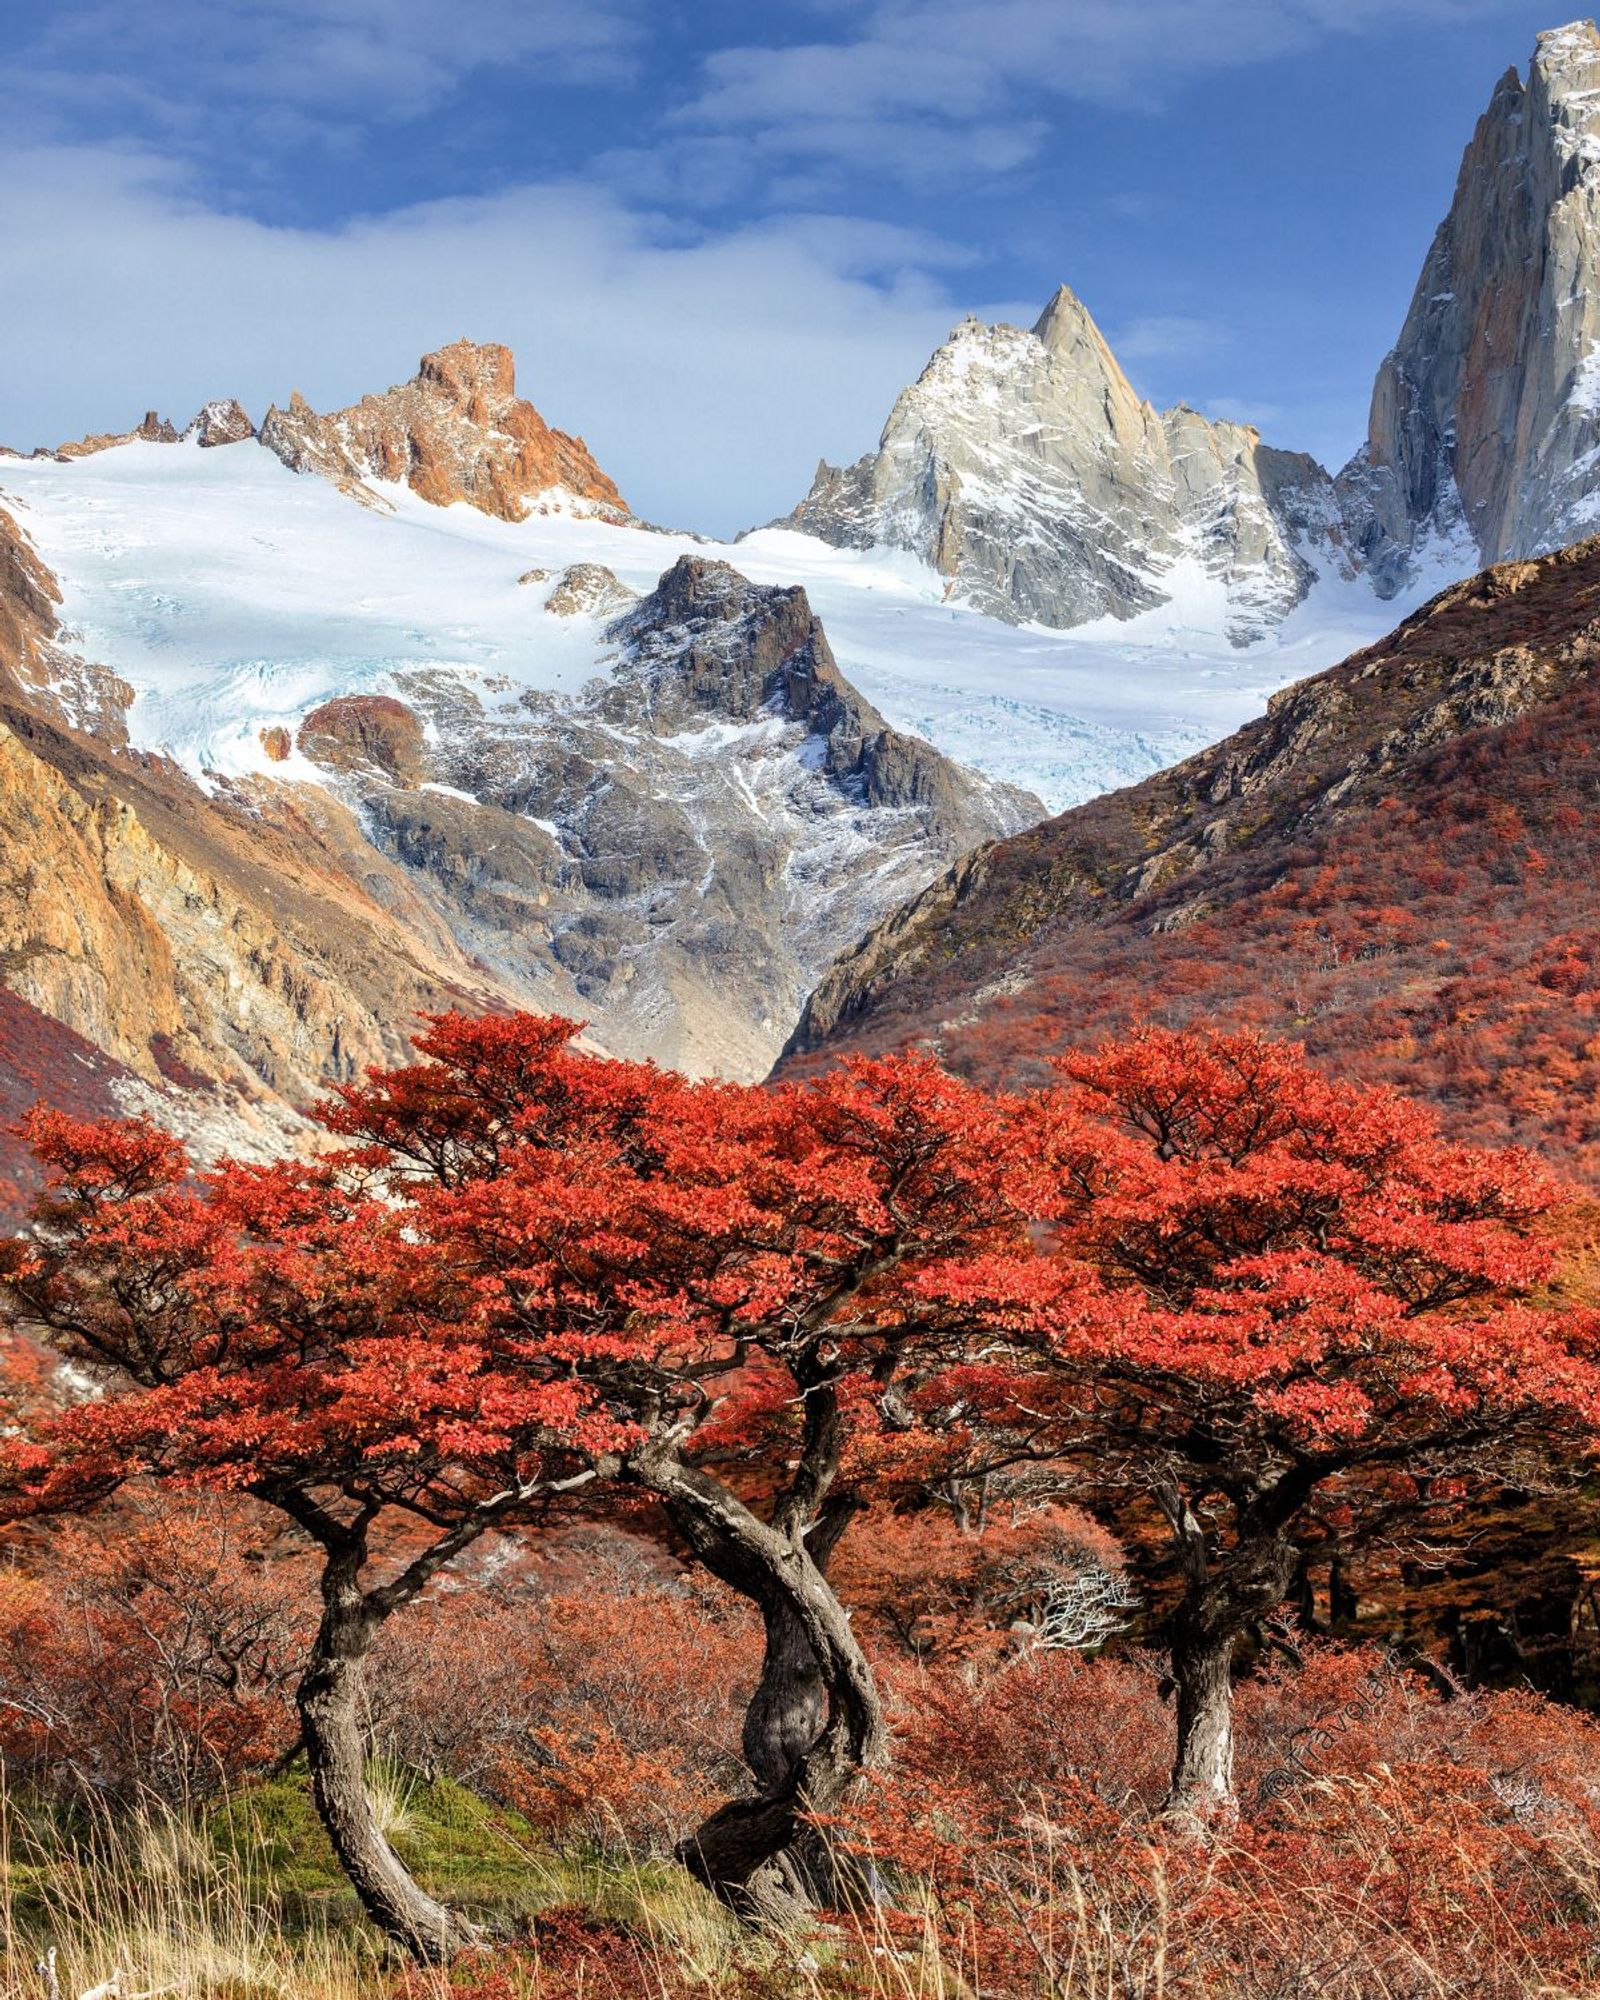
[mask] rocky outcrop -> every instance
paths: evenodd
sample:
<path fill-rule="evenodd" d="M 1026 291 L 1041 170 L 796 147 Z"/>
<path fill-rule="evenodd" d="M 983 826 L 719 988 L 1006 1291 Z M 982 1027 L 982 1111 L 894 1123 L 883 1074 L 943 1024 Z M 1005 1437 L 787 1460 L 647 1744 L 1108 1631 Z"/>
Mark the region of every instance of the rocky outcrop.
<path fill-rule="evenodd" d="M 637 593 L 624 586 L 608 566 L 596 563 L 579 563 L 564 568 L 544 603 L 544 609 L 553 615 L 567 617 L 579 615 L 604 619 L 618 615 L 637 601 Z M 545 580 L 546 572 L 529 571 L 518 579 L 523 583 Z"/>
<path fill-rule="evenodd" d="M 1438 543 L 1463 549 L 1463 565 L 1537 554 L 1569 543 L 1600 521 L 1600 35 L 1589 21 L 1541 34 L 1525 80 L 1513 69 L 1502 78 L 1464 154 L 1451 208 L 1434 238 L 1398 341 L 1377 374 L 1366 447 L 1340 477 L 1357 542 L 1385 589 L 1405 579 L 1419 555 Z"/>
<path fill-rule="evenodd" d="M 147 412 L 138 427 L 121 433 L 92 434 L 57 447 L 35 451 L 31 456 L 67 460 L 78 459 L 135 442 L 171 444 L 190 440 L 208 448 L 247 440 L 257 435 L 251 419 L 236 399 L 223 398 L 206 402 L 181 432 L 169 421 L 153 410 Z"/>
<path fill-rule="evenodd" d="M 87 661 L 59 642 L 56 629 L 61 590 L 12 515 L 0 507 L 0 691 L 27 701 L 33 710 L 67 725 L 91 730 L 102 740 L 116 745 L 126 742 L 125 714 L 133 699 L 134 689 L 108 669 Z"/>
<path fill-rule="evenodd" d="M 130 431 L 113 434 L 91 434 L 79 440 L 62 444 L 51 455 L 63 459 L 81 458 L 115 447 L 134 442 L 176 443 L 180 435 L 169 420 L 162 418 L 157 411 L 152 410 L 147 412 L 139 425 Z"/>
<path fill-rule="evenodd" d="M 375 483 L 403 481 L 420 497 L 438 506 L 462 502 L 505 520 L 520 520 L 546 495 L 563 495 L 582 509 L 626 519 L 628 510 L 612 480 L 598 467 L 583 441 L 550 427 L 531 404 L 516 396 L 514 360 L 508 348 L 462 340 L 424 357 L 413 380 L 329 415 L 318 415 L 296 390 L 287 408 L 271 407 L 261 425 L 260 440 L 296 472 L 317 472 L 368 505 L 387 505 Z"/>
<path fill-rule="evenodd" d="M 227 398 L 207 402 L 185 428 L 181 436 L 184 441 L 193 440 L 201 446 L 211 448 L 247 441 L 256 435 L 255 425 L 237 399 Z"/>
<path fill-rule="evenodd" d="M 840 947 L 965 848 L 1038 813 L 1036 801 L 983 784 L 922 743 L 893 731 L 842 677 L 803 590 L 756 587 L 727 564 L 686 556 L 606 630 L 606 670 L 578 697 L 520 694 L 448 669 L 400 675 L 398 697 L 343 698 L 319 708 L 300 729 L 300 750 L 330 771 L 384 859 L 402 869 L 472 961 L 524 1004 L 585 1018 L 603 1046 L 698 1072 L 758 1076 L 768 1067 L 809 988 Z"/>
<path fill-rule="evenodd" d="M 1224 588 L 1228 636 L 1242 644 L 1270 629 L 1305 593 L 1317 563 L 1339 562 L 1338 514 L 1330 477 L 1312 460 L 1269 450 L 1252 427 L 1210 420 L 1184 404 L 1162 413 L 1137 396 L 1083 304 L 1062 285 L 1031 331 L 968 320 L 959 327 L 893 408 L 876 451 L 845 470 L 821 465 L 810 493 L 786 523 L 842 546 L 889 545 L 916 553 L 951 580 L 951 588 L 979 608 L 1012 620 L 1070 627 L 1105 615 L 1125 619 L 1168 600 L 1179 565 L 1189 562 Z"/>
<path fill-rule="evenodd" d="M 663 575 L 657 589 L 611 631 L 627 648 L 627 664 L 603 702 L 617 713 L 637 706 L 642 691 L 656 730 L 676 734 L 722 718 L 754 723 L 774 714 L 805 728 L 826 775 L 869 806 L 912 811 L 938 844 L 959 850 L 974 845 L 974 832 L 995 817 L 1033 818 L 1039 806 L 1032 796 L 986 785 L 923 741 L 894 730 L 843 676 L 802 587 L 754 587 L 726 562 L 685 556 Z"/>
<path fill-rule="evenodd" d="M 426 763 L 424 732 L 414 713 L 403 702 L 381 695 L 342 696 L 321 705 L 308 714 L 298 731 L 298 747 L 305 757 L 329 769 L 345 773 L 373 770 L 395 784 L 413 785 L 423 781 Z"/>

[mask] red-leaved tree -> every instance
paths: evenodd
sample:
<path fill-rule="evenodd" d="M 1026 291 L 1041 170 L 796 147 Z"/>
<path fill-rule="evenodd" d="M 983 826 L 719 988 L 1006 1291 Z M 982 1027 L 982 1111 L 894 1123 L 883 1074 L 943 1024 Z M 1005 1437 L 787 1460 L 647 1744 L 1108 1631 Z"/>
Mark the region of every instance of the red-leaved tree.
<path fill-rule="evenodd" d="M 11 1247 L 3 1271 L 5 1312 L 105 1375 L 117 1393 L 73 1407 L 10 1454 L 16 1509 L 84 1509 L 132 1477 L 239 1488 L 291 1517 L 321 1550 L 323 1616 L 298 1697 L 317 1803 L 370 1915 L 422 1957 L 447 1956 L 471 1931 L 411 1881 L 382 1837 L 361 1783 L 360 1693 L 376 1630 L 480 1535 L 615 1487 L 651 1496 L 707 1569 L 757 1606 L 765 1629 L 764 1667 L 743 1728 L 750 1787 L 713 1813 L 683 1848 L 684 1862 L 730 1904 L 764 1913 L 843 1892 L 816 1822 L 884 1752 L 883 1712 L 869 1664 L 825 1573 L 833 1545 L 859 1503 L 897 1376 L 929 1341 L 947 1341 L 965 1311 L 925 1280 L 945 1264 L 1027 1247 L 1000 1110 L 923 1058 L 855 1065 L 812 1085 L 769 1090 L 688 1081 L 573 1050 L 571 1024 L 524 1017 L 438 1018 L 419 1039 L 419 1062 L 342 1090 L 323 1115 L 342 1146 L 312 1164 L 227 1165 L 195 1181 L 177 1144 L 145 1125 L 90 1127 L 43 1115 L 31 1130 L 52 1177 L 30 1240 Z"/>
<path fill-rule="evenodd" d="M 1303 1551 L 1336 1536 L 1354 1545 L 1379 1522 L 1396 1534 L 1408 1511 L 1449 1504 L 1472 1485 L 1582 1463 L 1600 1421 L 1600 1341 L 1593 1313 L 1565 1308 L 1551 1290 L 1556 1256 L 1543 1228 L 1561 1200 L 1557 1183 L 1528 1155 L 1474 1151 L 1443 1142 L 1431 1114 L 1388 1091 L 1345 1086 L 1313 1071 L 1295 1047 L 1255 1037 L 1148 1031 L 1098 1053 L 1063 1061 L 1064 1085 L 1036 1095 L 1018 1115 L 1017 1140 L 1040 1170 L 1034 1205 L 1049 1231 L 1049 1257 L 970 1267 L 957 1289 L 1008 1343 L 1013 1376 L 989 1382 L 991 1412 L 1074 1466 L 1130 1538 L 1165 1546 L 1176 1597 L 1169 1624 L 1178 1731 L 1169 1805 L 1188 1815 L 1232 1806 L 1231 1676 L 1240 1640 L 1282 1606 Z"/>
<path fill-rule="evenodd" d="M 181 1145 L 146 1123 L 88 1124 L 40 1112 L 28 1132 L 49 1176 L 30 1237 L 0 1247 L 0 1302 L 12 1324 L 41 1333 L 73 1361 L 102 1375 L 111 1394 L 77 1403 L 6 1452 L 11 1514 L 86 1511 L 133 1479 L 241 1491 L 288 1517 L 318 1551 L 321 1613 L 296 1694 L 315 1798 L 335 1849 L 370 1916 L 421 1959 L 444 1959 L 473 1938 L 472 1927 L 419 1888 L 386 1842 L 363 1782 L 365 1663 L 381 1626 L 486 1531 L 535 1518 L 633 1436 L 595 1387 L 570 1373 L 542 1378 L 506 1368 L 470 1279 L 425 1240 L 379 1154 L 350 1148 L 310 1164 L 229 1165 L 195 1179 Z M 505 1137 L 555 1128 L 613 1136 L 644 1115 L 638 1099 L 561 1089 L 547 1074 L 571 1030 L 528 1021 L 501 1047 Z"/>
<path fill-rule="evenodd" d="M 336 1128 L 367 1143 L 409 1201 L 409 1228 L 469 1284 L 510 1376 L 549 1385 L 579 1378 L 631 1427 L 627 1447 L 592 1461 L 597 1474 L 654 1496 L 701 1564 L 757 1608 L 764 1626 L 763 1668 L 742 1731 L 751 1787 L 710 1815 L 681 1849 L 686 1866 L 736 1909 L 771 1916 L 847 1894 L 816 1824 L 886 1747 L 882 1710 L 871 1667 L 826 1574 L 833 1550 L 877 1470 L 871 1447 L 893 1408 L 897 1380 L 968 1317 L 925 1280 L 949 1261 L 1027 1249 L 1026 1221 L 1001 1108 L 920 1056 L 848 1065 L 813 1083 L 769 1089 L 685 1081 L 564 1051 L 552 1071 L 648 1107 L 620 1143 L 576 1130 L 503 1141 L 494 1052 L 516 1023 L 439 1022 L 423 1047 L 432 1060 L 344 1093 Z"/>

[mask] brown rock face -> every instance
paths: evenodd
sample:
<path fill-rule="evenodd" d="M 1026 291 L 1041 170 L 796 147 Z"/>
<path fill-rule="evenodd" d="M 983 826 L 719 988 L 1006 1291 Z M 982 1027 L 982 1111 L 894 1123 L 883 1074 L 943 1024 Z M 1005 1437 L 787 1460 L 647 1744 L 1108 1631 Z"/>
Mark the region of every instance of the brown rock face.
<path fill-rule="evenodd" d="M 368 482 L 404 480 L 419 496 L 439 506 L 463 501 L 501 519 L 524 519 L 530 497 L 555 487 L 621 518 L 629 512 L 614 484 L 595 462 L 583 440 L 551 428 L 532 405 L 516 396 L 514 362 L 507 347 L 461 340 L 424 358 L 414 379 L 332 415 L 318 415 L 296 391 L 287 410 L 270 408 L 261 428 L 261 440 L 295 471 L 317 471 L 371 506 L 385 504 Z"/>
<path fill-rule="evenodd" d="M 15 690 L 39 712 L 90 729 L 112 744 L 126 742 L 124 715 L 133 698 L 133 688 L 109 671 L 66 651 L 56 640 L 56 611 L 61 595 L 56 579 L 42 563 L 14 518 L 0 507 L 0 694 Z"/>
<path fill-rule="evenodd" d="M 247 413 L 236 399 L 228 398 L 207 402 L 186 427 L 183 433 L 185 439 L 194 438 L 201 447 L 216 447 L 245 441 L 255 436 L 255 427 Z"/>
<path fill-rule="evenodd" d="M 165 1095 L 140 1101 L 203 1142 L 208 1130 L 243 1146 L 258 1123 L 273 1131 L 330 1076 L 351 1077 L 366 1063 L 400 1058 L 419 1011 L 504 1004 L 504 989 L 469 963 L 402 869 L 376 853 L 347 809 L 313 787 L 258 785 L 200 793 L 163 758 L 130 755 L 95 731 L 66 727 L 33 677 L 46 666 L 59 673 L 62 640 L 55 624 L 56 584 L 9 518 L 0 512 L 0 1118 L 42 1095 L 71 1107 L 89 1075 L 74 1038 L 100 1051 L 102 1072 Z M 343 722 L 350 740 L 398 760 L 408 740 L 403 725 L 359 710 Z"/>
<path fill-rule="evenodd" d="M 274 762 L 285 762 L 290 755 L 293 746 L 289 731 L 281 725 L 274 725 L 260 730 L 262 746 L 268 758 Z"/>
<path fill-rule="evenodd" d="M 131 431 L 114 434 L 91 434 L 79 441 L 66 443 L 57 448 L 55 456 L 70 459 L 88 456 L 110 448 L 138 441 L 169 443 L 178 442 L 179 433 L 171 423 L 153 410 L 147 412 L 139 425 Z"/>
<path fill-rule="evenodd" d="M 341 696 L 314 709 L 301 726 L 298 740 L 302 754 L 329 769 L 345 772 L 376 769 L 395 783 L 410 787 L 423 782 L 426 775 L 426 752 L 422 726 L 412 710 L 393 696 Z"/>

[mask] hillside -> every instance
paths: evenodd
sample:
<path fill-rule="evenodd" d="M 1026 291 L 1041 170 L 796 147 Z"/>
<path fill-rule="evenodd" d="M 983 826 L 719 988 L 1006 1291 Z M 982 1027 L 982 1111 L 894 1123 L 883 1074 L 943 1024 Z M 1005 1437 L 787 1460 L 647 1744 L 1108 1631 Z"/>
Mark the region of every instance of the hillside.
<path fill-rule="evenodd" d="M 972 855 L 858 946 L 819 987 L 789 1049 L 791 1069 L 843 1052 L 929 1042 L 958 1070 L 995 1082 L 1025 1080 L 1057 1049 L 1098 1039 L 1134 1021 L 1246 1023 L 1304 1041 L 1315 1059 L 1342 1072 L 1398 1083 L 1435 1101 L 1462 1136 L 1525 1141 L 1600 1179 L 1600 892 L 1592 865 L 1600 725 L 1600 540 L 1535 561 L 1499 566 L 1443 593 L 1379 644 L 1274 697 L 1267 715 L 1201 755 Z"/>

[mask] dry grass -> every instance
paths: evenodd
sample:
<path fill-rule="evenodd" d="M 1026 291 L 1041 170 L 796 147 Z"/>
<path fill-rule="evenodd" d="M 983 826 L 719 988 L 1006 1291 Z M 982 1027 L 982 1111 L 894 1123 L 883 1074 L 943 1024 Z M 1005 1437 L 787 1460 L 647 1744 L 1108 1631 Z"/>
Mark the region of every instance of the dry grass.
<path fill-rule="evenodd" d="M 1471 1982 L 1462 1984 L 1462 1934 L 1433 1936 L 1427 1923 L 1395 1918 L 1382 1797 L 1373 1797 L 1371 1883 L 1344 1880 L 1285 1899 L 1265 1877 L 1250 1894 L 1252 1859 L 1223 1839 L 1181 1861 L 1153 1841 L 1112 1872 L 1091 1861 L 1042 1816 L 1002 1869 L 975 1852 L 964 1894 L 972 1921 L 952 1921 L 948 1883 L 942 1906 L 925 1886 L 897 1882 L 895 1912 L 868 1912 L 789 1947 L 756 1946 L 670 1863 L 614 1861 L 528 1848 L 528 1894 L 533 1903 L 570 1913 L 560 1956 L 542 1965 L 536 1950 L 493 1952 L 452 1976 L 409 1974 L 342 1901 L 310 1914 L 273 1880 L 282 1855 L 267 1836 L 216 1838 L 216 1818 L 161 1810 L 64 1816 L 0 1800 L 0 1992 L 9 2000 L 74 2000 L 102 1988 L 102 2000 L 178 1994 L 197 2000 L 468 2000 L 670 2000 L 800 1996 L 806 2000 L 1193 2000 L 1459 2000 L 1462 1993 L 1570 2000 L 1597 1988 L 1549 1981 L 1527 1944 L 1493 1918 L 1495 1883 L 1473 1880 L 1473 1853 L 1450 1857 L 1449 1871 L 1474 1890 L 1480 1934 Z M 1600 1854 L 1575 1836 L 1569 1857 L 1574 1909 L 1600 1907 Z M 404 1829 L 411 1788 L 395 1780 L 393 1827 Z M 592 1968 L 582 1958 L 586 1922 L 596 1943 Z M 40 1963 L 55 1951 L 54 1985 Z"/>
<path fill-rule="evenodd" d="M 57 1815 L 18 1809 L 7 1801 L 0 1805 L 0 1980 L 7 1995 L 50 1997 L 54 1988 L 67 2000 L 113 1981 L 119 1996 L 156 1993 L 194 1996 L 194 2000 L 235 2000 L 271 1995 L 320 2000 L 355 2000 L 385 1981 L 380 1950 L 359 1932 L 285 1925 L 271 1895 L 262 1895 L 259 1857 L 216 1844 L 193 1818 L 153 1807 L 130 1815 L 97 1809 L 68 1826 Z"/>

